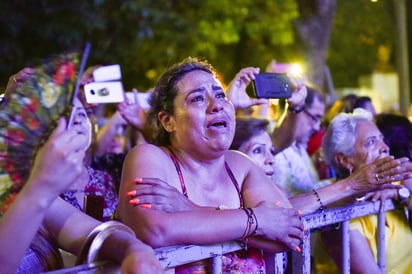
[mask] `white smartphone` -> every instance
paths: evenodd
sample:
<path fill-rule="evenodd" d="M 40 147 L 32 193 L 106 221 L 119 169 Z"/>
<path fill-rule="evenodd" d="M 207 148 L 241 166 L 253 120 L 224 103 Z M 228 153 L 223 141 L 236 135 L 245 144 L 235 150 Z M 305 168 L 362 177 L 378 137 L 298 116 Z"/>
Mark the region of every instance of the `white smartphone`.
<path fill-rule="evenodd" d="M 148 99 L 150 95 L 150 92 L 139 92 L 137 93 L 138 99 L 143 109 L 150 109 L 150 106 L 148 102 Z M 131 103 L 135 103 L 135 99 L 134 94 L 133 92 L 125 92 L 126 96 L 130 102 Z"/>
<path fill-rule="evenodd" d="M 86 102 L 91 104 L 106 103 L 119 103 L 124 101 L 124 91 L 123 86 L 121 81 L 113 81 L 109 82 L 93 82 L 86 85 L 84 87 Z"/>
<path fill-rule="evenodd" d="M 93 71 L 93 77 L 95 82 L 109 81 L 113 81 L 118 80 L 122 78 L 120 66 L 119 64 L 117 64 L 113 65 L 103 66 L 98 68 Z"/>

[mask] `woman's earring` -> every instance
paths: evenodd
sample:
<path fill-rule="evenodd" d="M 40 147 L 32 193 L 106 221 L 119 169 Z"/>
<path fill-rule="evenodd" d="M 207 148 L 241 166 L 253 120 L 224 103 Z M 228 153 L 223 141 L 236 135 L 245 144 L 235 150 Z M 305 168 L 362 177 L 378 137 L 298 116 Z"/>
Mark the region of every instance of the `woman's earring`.
<path fill-rule="evenodd" d="M 349 173 L 351 176 L 352 172 L 352 167 L 350 167 L 349 169 Z"/>

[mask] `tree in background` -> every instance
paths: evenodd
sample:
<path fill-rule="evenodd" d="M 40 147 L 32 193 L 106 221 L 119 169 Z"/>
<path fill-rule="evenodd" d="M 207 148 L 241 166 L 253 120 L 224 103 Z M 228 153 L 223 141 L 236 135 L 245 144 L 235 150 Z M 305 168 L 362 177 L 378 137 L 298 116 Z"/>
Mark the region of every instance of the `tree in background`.
<path fill-rule="evenodd" d="M 0 84 L 5 84 L 9 76 L 23 67 L 37 64 L 41 59 L 55 53 L 74 48 L 80 50 L 86 41 L 92 42 L 92 50 L 88 65 L 120 63 L 126 90 L 135 87 L 144 90 L 153 86 L 157 78 L 167 66 L 187 56 L 201 56 L 208 60 L 220 71 L 225 82 L 229 81 L 243 66 L 257 66 L 263 69 L 273 58 L 279 62 L 304 62 L 307 66 L 307 73 L 312 81 L 322 86 L 322 66 L 326 63 L 330 67 L 336 87 L 355 86 L 359 75 L 369 73 L 376 59 L 376 47 L 383 43 L 394 44 L 392 0 L 381 0 L 377 3 L 372 3 L 368 0 L 351 1 L 339 0 L 219 0 L 156 0 L 96 0 L 92 1 L 70 0 L 2 0 L 0 6 Z"/>
<path fill-rule="evenodd" d="M 79 48 L 87 40 L 92 42 L 92 52 L 88 63 L 121 63 L 126 88 L 137 87 L 148 88 L 153 85 L 159 74 L 169 65 L 187 56 L 201 56 L 213 63 L 228 82 L 242 66 L 259 66 L 264 68 L 269 61 L 274 58 L 286 61 L 293 56 L 293 28 L 291 21 L 298 16 L 295 2 L 279 0 L 271 1 L 238 0 L 204 1 L 191 0 L 183 1 L 161 0 L 156 1 L 136 0 L 114 1 L 116 0 L 86 1 L 17 0 L 0 2 L 0 17 L 5 28 L 0 32 L 1 42 L 0 50 L 1 62 L 0 73 L 4 83 L 8 76 L 23 66 L 38 62 L 39 58 L 73 47 Z M 6 22 L 10 18 L 15 18 L 10 22 Z"/>

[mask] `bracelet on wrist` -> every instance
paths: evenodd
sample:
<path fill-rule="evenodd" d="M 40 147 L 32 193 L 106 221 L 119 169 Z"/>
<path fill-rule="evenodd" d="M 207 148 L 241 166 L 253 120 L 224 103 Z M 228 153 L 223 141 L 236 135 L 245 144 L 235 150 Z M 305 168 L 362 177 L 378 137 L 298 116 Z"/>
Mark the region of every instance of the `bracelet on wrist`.
<path fill-rule="evenodd" d="M 318 209 L 318 211 L 320 211 L 324 216 L 324 218 L 326 218 L 325 209 L 325 207 L 321 199 L 319 194 L 316 189 L 313 188 L 312 190 L 320 206 Z"/>
<path fill-rule="evenodd" d="M 247 250 L 247 241 L 249 236 L 255 235 L 258 228 L 257 218 L 252 208 L 241 208 L 246 214 L 248 218 L 245 230 L 240 240 L 242 243 L 245 250 Z M 255 226 L 252 232 L 252 228 L 255 223 Z"/>

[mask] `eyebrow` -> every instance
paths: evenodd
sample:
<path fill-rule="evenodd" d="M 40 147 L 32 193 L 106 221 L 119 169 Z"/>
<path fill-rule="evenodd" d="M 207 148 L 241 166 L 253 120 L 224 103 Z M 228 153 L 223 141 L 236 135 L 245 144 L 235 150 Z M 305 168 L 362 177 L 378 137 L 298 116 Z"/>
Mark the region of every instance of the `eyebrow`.
<path fill-rule="evenodd" d="M 205 90 L 205 88 L 203 87 L 198 87 L 200 88 L 196 88 L 188 92 L 188 93 L 185 98 L 188 98 L 191 94 L 200 92 L 204 92 Z"/>

